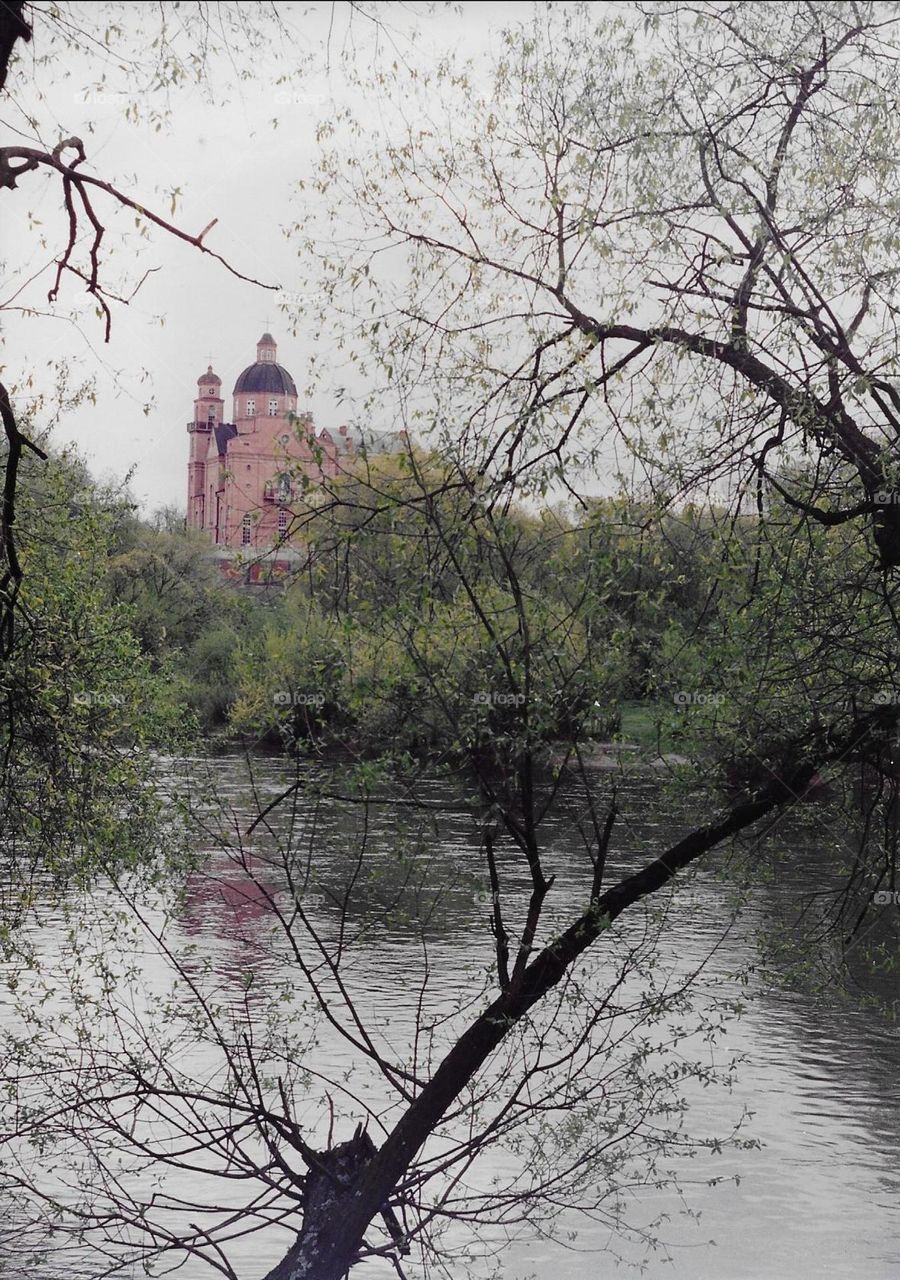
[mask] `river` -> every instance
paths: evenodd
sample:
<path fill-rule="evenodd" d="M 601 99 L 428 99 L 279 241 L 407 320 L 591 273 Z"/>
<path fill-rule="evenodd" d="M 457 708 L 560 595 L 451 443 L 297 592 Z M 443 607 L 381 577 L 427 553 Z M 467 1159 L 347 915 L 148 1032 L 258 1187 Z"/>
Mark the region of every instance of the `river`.
<path fill-rule="evenodd" d="M 671 896 L 653 957 L 653 971 L 673 978 L 708 959 L 696 984 L 702 1001 L 739 995 L 746 1007 L 702 1053 L 716 1070 L 734 1063 L 734 1086 L 686 1084 L 688 1133 L 724 1136 L 749 1111 L 742 1135 L 759 1146 L 699 1152 L 677 1165 L 682 1187 L 639 1188 L 628 1204 L 629 1219 L 639 1226 L 662 1216 L 659 1247 L 651 1251 L 611 1230 L 607 1218 L 560 1208 L 552 1240 L 534 1225 L 485 1237 L 495 1252 L 491 1261 L 475 1256 L 438 1275 L 569 1280 L 617 1274 L 616 1256 L 658 1280 L 887 1280 L 900 1274 L 900 1112 L 897 1083 L 900 1037 L 875 1009 L 799 986 L 764 983 L 757 970 L 757 931 L 793 908 L 823 876 L 820 849 L 834 838 L 830 818 L 807 807 L 801 823 L 788 827 L 770 874 L 747 886 L 738 918 L 729 924 L 729 884 L 715 873 L 715 857 Z M 270 907 L 285 889 L 266 862 L 268 845 L 314 832 L 315 842 L 307 904 L 314 927 L 333 944 L 341 915 L 336 903 L 353 877 L 361 848 L 365 869 L 343 915 L 353 950 L 347 973 L 362 1023 L 403 1058 L 414 1034 L 423 985 L 423 935 L 428 953 L 427 1009 L 453 1020 L 468 983 L 478 984 L 494 955 L 486 921 L 485 879 L 473 823 L 460 794 L 441 781 L 422 781 L 415 799 L 431 809 L 381 803 L 367 809 L 333 797 L 348 787 L 338 771 L 315 802 L 304 788 L 274 811 L 236 859 L 232 838 L 208 836 L 204 862 L 188 879 L 186 897 L 166 926 L 165 939 L 188 976 L 213 985 L 218 1001 L 264 1023 L 284 979 L 298 980 L 284 945 L 272 939 Z M 241 757 L 229 757 L 180 763 L 178 775 L 204 779 L 228 814 L 223 829 L 238 832 L 295 778 L 285 760 L 255 758 L 251 775 Z M 652 775 L 620 782 L 621 819 L 614 838 L 610 872 L 625 871 L 663 848 L 683 830 Z M 548 862 L 557 875 L 550 916 L 565 922 L 581 900 L 588 870 L 572 807 L 563 803 L 545 831 Z M 346 1042 L 326 1027 L 319 1029 L 314 1059 L 324 1078 L 347 1081 L 376 1113 L 387 1103 L 384 1081 L 361 1069 Z M 230 1255 L 240 1280 L 259 1280 L 282 1253 L 289 1236 L 271 1231 L 235 1243 Z M 66 953 L 71 920 L 51 909 L 33 935 L 43 954 Z M 150 1009 L 170 979 L 157 947 L 137 941 Z M 37 1280 L 108 1273 L 82 1250 L 75 1269 L 48 1256 L 28 1273 Z M 510 909 L 524 902 L 525 879 L 499 854 Z M 321 1140 L 323 1085 L 309 1084 L 309 1107 L 301 1118 Z M 506 1154 L 483 1158 L 479 1186 L 508 1169 Z M 206 1280 L 215 1272 L 190 1258 L 177 1273 L 184 1280 Z M 343 1099 L 341 1138 L 365 1113 Z M 374 1280 L 397 1275 L 389 1265 L 375 1260 L 360 1271 Z M 603 981 L 608 961 L 600 954 L 589 969 L 589 981 Z M 464 1254 L 469 1236 L 453 1226 L 450 1237 Z M 167 1191 L 187 1190 L 184 1174 L 172 1174 Z M 17 1274 L 12 1253 L 2 1275 Z"/>

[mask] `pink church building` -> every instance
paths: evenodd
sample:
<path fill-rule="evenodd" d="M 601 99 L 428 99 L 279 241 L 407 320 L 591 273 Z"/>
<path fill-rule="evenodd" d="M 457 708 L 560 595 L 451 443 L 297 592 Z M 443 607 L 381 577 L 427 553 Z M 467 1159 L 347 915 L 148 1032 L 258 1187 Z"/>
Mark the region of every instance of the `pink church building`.
<path fill-rule="evenodd" d="M 187 527 L 205 531 L 217 547 L 256 556 L 286 545 L 292 530 L 292 503 L 299 490 L 301 470 L 314 483 L 339 473 L 355 454 L 392 452 L 405 447 L 406 433 L 361 432 L 344 426 L 334 432 L 315 429 L 311 415 L 297 410 L 297 388 L 291 374 L 277 362 L 277 346 L 270 333 L 264 333 L 257 345 L 256 361 L 241 372 L 233 387 L 233 421 L 226 422 L 221 380 L 211 367 L 199 378 L 193 420 L 187 424 L 190 445 L 188 467 Z"/>

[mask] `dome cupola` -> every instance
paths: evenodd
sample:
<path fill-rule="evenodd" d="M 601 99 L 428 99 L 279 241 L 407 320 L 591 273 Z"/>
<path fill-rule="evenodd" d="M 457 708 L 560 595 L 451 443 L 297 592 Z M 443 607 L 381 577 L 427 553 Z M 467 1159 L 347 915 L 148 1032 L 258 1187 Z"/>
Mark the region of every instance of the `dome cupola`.
<path fill-rule="evenodd" d="M 241 395 L 258 393 L 279 396 L 296 397 L 297 391 L 293 378 L 276 360 L 277 346 L 272 336 L 265 332 L 257 345 L 257 360 L 240 374 L 234 386 L 234 395 Z"/>

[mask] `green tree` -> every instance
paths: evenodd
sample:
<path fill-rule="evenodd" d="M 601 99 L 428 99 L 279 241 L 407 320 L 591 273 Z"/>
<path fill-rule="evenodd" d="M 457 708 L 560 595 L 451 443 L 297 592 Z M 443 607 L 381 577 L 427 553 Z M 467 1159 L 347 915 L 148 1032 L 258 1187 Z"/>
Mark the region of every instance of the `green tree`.
<path fill-rule="evenodd" d="M 84 466 L 75 456 L 51 454 L 46 461 L 27 460 L 19 477 L 16 526 L 23 579 L 16 601 L 17 621 L 3 669 L 0 794 L 4 846 L 19 871 L 10 883 L 13 908 L 18 884 L 23 904 L 30 900 L 32 875 L 86 880 L 98 870 L 133 861 L 154 846 L 157 811 L 151 779 L 151 751 L 181 739 L 170 675 L 153 671 L 134 634 L 130 608 L 108 600 L 102 582 L 121 519 L 120 509 L 87 485 Z M 4 928 L 16 918 L 15 910 L 5 917 Z"/>
<path fill-rule="evenodd" d="M 194 531 L 184 529 L 183 520 L 176 512 L 159 512 L 153 524 L 135 520 L 110 560 L 108 567 L 109 592 L 113 599 L 132 607 L 135 625 L 145 652 L 157 658 L 167 651 L 186 649 L 207 631 L 215 620 L 228 610 L 229 596 L 215 565 L 210 562 L 207 539 Z"/>

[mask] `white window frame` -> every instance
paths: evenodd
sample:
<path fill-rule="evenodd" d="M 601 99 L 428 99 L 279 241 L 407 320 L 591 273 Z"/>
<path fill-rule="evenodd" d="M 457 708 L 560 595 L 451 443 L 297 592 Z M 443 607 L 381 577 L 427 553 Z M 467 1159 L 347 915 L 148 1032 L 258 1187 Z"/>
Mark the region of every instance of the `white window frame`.
<path fill-rule="evenodd" d="M 255 399 L 247 399 L 246 404 L 246 416 L 251 417 L 256 416 L 256 404 Z"/>
<path fill-rule="evenodd" d="M 241 541 L 243 546 L 250 545 L 252 534 L 252 523 L 250 514 L 246 513 L 242 519 L 241 534 Z"/>
<path fill-rule="evenodd" d="M 278 416 L 278 402 L 277 398 L 270 398 L 268 402 L 268 416 L 273 417 Z"/>

